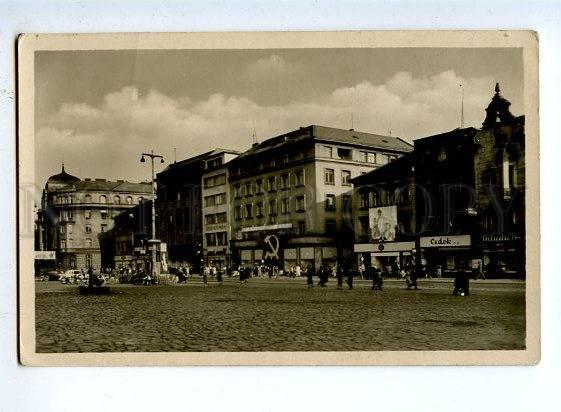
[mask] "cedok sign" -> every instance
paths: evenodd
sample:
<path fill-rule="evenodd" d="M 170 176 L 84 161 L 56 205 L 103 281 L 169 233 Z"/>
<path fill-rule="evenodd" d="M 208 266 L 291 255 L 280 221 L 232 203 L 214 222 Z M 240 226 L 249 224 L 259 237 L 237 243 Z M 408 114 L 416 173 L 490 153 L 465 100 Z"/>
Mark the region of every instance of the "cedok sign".
<path fill-rule="evenodd" d="M 421 237 L 420 240 L 420 248 L 452 247 L 470 246 L 471 242 L 470 235 L 454 235 L 452 236 L 443 236 Z"/>

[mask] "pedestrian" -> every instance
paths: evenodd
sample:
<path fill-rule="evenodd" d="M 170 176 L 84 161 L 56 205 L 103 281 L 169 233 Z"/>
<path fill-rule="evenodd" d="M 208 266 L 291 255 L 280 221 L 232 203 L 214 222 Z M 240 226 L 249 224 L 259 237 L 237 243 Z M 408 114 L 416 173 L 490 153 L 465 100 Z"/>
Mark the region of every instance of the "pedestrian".
<path fill-rule="evenodd" d="M 413 286 L 414 290 L 418 290 L 417 281 L 418 274 L 415 268 L 416 267 L 412 267 L 410 272 L 409 277 L 406 277 L 407 289 L 411 289 Z"/>
<path fill-rule="evenodd" d="M 463 264 L 460 264 L 455 276 L 454 285 L 453 295 L 467 296 L 470 294 L 469 287 L 469 275 L 465 268 Z"/>
<path fill-rule="evenodd" d="M 215 265 L 213 265 L 211 271 L 212 269 L 212 277 L 215 278 L 217 277 L 217 273 L 218 273 L 217 269 Z"/>
<path fill-rule="evenodd" d="M 394 259 L 391 264 L 391 272 L 393 277 L 394 275 L 396 279 L 399 279 L 400 275 L 399 270 L 399 266 L 397 262 L 397 259 Z"/>
<path fill-rule="evenodd" d="M 203 268 L 203 282 L 206 286 L 208 283 L 208 277 L 210 273 L 210 269 L 208 265 L 205 265 Z"/>
<path fill-rule="evenodd" d="M 307 270 L 306 269 L 307 288 L 312 288 L 313 286 L 313 278 L 314 272 L 313 268 L 311 264 L 309 264 Z"/>
<path fill-rule="evenodd" d="M 297 278 L 301 277 L 302 273 L 301 274 L 301 269 L 300 265 L 297 264 L 295 268 L 295 275 Z"/>
<path fill-rule="evenodd" d="M 337 288 L 338 290 L 342 290 L 343 288 L 343 284 L 344 272 L 343 265 L 339 265 L 338 264 L 336 273 L 337 283 Z"/>
<path fill-rule="evenodd" d="M 223 270 L 222 265 L 217 271 L 216 278 L 218 283 L 221 284 L 222 284 L 223 278 L 222 273 L 223 275 Z"/>
<path fill-rule="evenodd" d="M 371 275 L 372 273 L 372 285 L 371 290 L 382 290 L 383 281 L 381 271 L 378 267 L 376 263 L 375 262 L 372 266 Z"/>
<path fill-rule="evenodd" d="M 347 273 L 347 283 L 350 291 L 351 290 L 353 289 L 353 279 L 354 275 L 352 270 L 350 268 Z"/>
<path fill-rule="evenodd" d="M 442 267 L 441 265 L 437 265 L 436 268 L 436 276 L 437 278 L 441 278 L 442 276 Z"/>

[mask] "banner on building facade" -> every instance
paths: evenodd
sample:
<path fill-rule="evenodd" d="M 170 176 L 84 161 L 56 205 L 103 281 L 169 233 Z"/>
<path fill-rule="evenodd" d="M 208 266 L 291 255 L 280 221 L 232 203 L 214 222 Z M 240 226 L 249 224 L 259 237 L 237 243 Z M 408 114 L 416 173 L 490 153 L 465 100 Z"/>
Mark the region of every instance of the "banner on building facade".
<path fill-rule="evenodd" d="M 56 260 L 56 251 L 35 251 L 35 259 L 40 260 Z"/>
<path fill-rule="evenodd" d="M 397 206 L 392 206 L 369 208 L 369 227 L 371 240 L 380 242 L 383 241 L 394 241 L 396 236 L 397 218 Z"/>

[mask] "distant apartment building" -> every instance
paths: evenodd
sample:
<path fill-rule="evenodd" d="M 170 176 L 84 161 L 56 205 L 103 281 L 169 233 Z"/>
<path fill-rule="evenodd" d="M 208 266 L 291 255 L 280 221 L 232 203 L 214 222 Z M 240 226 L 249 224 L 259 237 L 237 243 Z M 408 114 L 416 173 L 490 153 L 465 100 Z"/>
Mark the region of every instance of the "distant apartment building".
<path fill-rule="evenodd" d="M 354 230 L 352 218 L 352 178 L 391 162 L 412 150 L 412 146 L 399 138 L 313 125 L 260 142 L 228 163 L 233 200 L 231 204 L 232 224 L 232 253 L 234 262 L 240 264 L 270 262 L 286 270 L 297 264 L 302 266 L 313 265 L 316 269 L 322 264 L 335 264 L 337 260 L 349 257 L 352 253 Z"/>
<path fill-rule="evenodd" d="M 217 149 L 204 160 L 204 171 L 202 175 L 202 188 L 201 192 L 202 200 L 202 233 L 203 258 L 207 264 L 219 267 L 225 267 L 230 265 L 231 254 L 230 249 L 231 231 L 230 220 L 230 203 L 231 195 L 228 181 L 229 177 L 227 163 L 238 156 L 239 152 Z"/>
<path fill-rule="evenodd" d="M 169 165 L 166 169 L 157 175 L 157 230 L 159 239 L 167 244 L 169 264 L 175 266 L 189 263 L 196 271 L 205 260 L 205 252 L 209 258 L 222 261 L 221 255 L 228 255 L 229 226 L 227 226 L 228 203 L 227 171 L 223 165 L 238 152 L 221 149 L 217 149 Z M 224 221 L 224 211 L 226 211 L 226 221 Z"/>
<path fill-rule="evenodd" d="M 99 236 L 113 228 L 114 223 L 113 218 L 125 210 L 130 209 L 144 200 L 148 200 L 152 197 L 150 183 L 134 183 L 118 180 L 114 182 L 103 179 L 87 179 L 82 180 L 65 172 L 63 164 L 61 173 L 52 176 L 47 180 L 42 196 L 41 208 L 38 213 L 39 228 L 37 232 L 41 250 L 56 251 L 57 266 L 64 269 L 92 267 L 99 268 L 103 265 L 100 249 Z"/>

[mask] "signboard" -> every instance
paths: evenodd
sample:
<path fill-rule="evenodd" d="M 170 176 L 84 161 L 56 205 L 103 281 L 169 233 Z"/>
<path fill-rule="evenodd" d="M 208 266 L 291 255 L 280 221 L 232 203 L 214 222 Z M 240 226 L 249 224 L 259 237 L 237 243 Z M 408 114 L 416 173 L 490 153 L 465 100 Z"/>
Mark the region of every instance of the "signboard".
<path fill-rule="evenodd" d="M 384 207 L 369 208 L 369 227 L 371 240 L 380 242 L 381 241 L 394 241 L 396 236 L 397 216 L 397 206 L 388 206 Z"/>
<path fill-rule="evenodd" d="M 499 234 L 488 234 L 482 235 L 482 241 L 485 243 L 493 243 L 512 242 L 521 240 L 521 236 L 519 235 L 514 234 L 510 233 L 503 233 Z"/>
<path fill-rule="evenodd" d="M 56 260 L 56 252 L 54 251 L 35 251 L 35 259 L 42 260 Z"/>
<path fill-rule="evenodd" d="M 470 235 L 454 235 L 452 236 L 444 236 L 422 237 L 420 239 L 420 248 L 455 247 L 470 246 L 471 242 Z"/>
<path fill-rule="evenodd" d="M 371 243 L 355 244 L 354 247 L 354 252 L 358 253 L 369 252 L 409 252 L 415 248 L 415 242 L 388 242 L 384 243 L 380 243 L 376 244 Z"/>

